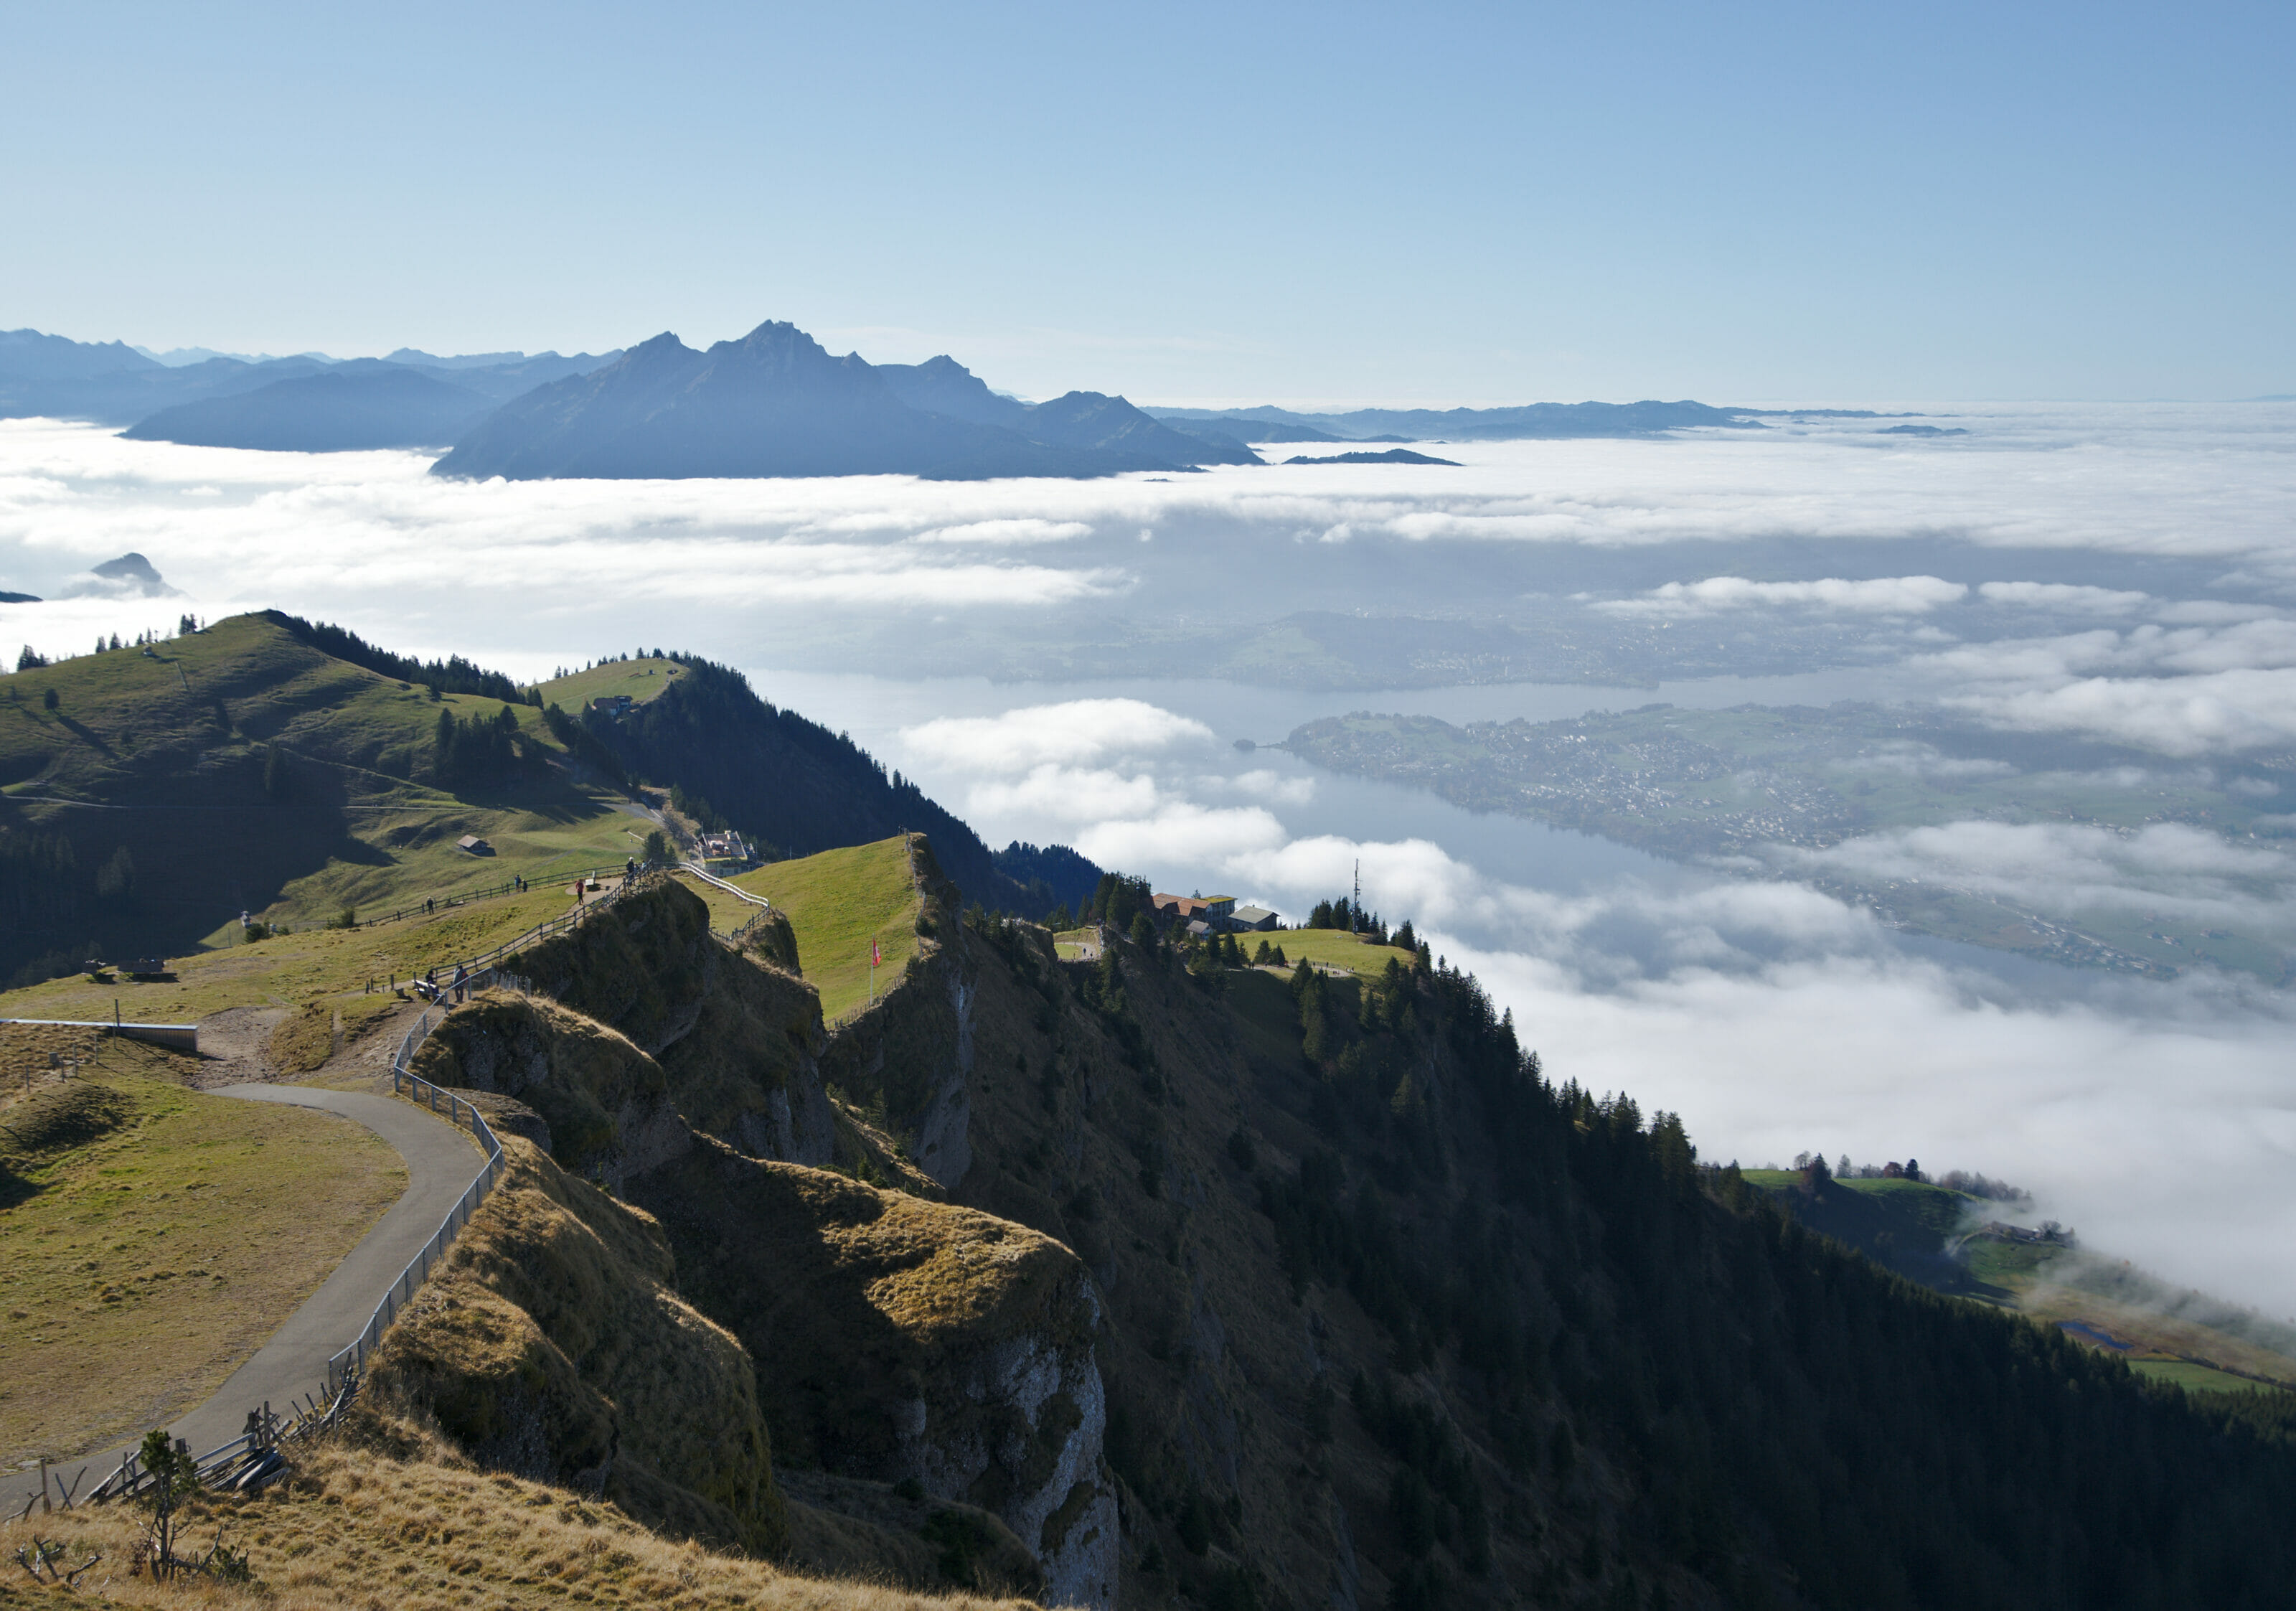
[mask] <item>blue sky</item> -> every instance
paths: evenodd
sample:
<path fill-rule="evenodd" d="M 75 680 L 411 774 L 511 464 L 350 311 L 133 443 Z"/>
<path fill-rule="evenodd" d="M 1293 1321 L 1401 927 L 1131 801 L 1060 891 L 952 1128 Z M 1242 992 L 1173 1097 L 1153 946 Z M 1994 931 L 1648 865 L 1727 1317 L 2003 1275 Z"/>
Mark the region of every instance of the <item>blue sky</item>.
<path fill-rule="evenodd" d="M 1084 385 L 1151 400 L 1480 402 L 1651 395 L 1717 399 L 2228 397 L 2296 390 L 2294 11 L 2283 5 L 982 6 L 77 5 L 0 13 L 0 325 L 235 350 L 601 349 L 671 329 L 697 345 L 780 316 L 882 361 L 952 351 L 995 382 L 1034 396 Z"/>

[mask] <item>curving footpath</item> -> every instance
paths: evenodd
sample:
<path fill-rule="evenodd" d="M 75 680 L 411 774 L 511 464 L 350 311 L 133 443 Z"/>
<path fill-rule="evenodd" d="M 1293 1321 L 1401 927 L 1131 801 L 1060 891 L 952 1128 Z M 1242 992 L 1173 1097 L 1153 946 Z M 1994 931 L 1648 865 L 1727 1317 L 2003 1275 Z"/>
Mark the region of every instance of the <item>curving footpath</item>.
<path fill-rule="evenodd" d="M 324 1109 L 350 1119 L 380 1135 L 401 1155 L 408 1171 L 408 1185 L 402 1196 L 348 1254 L 326 1280 L 206 1402 L 178 1419 L 168 1430 L 199 1455 L 229 1442 L 244 1429 L 248 1411 L 268 1401 L 283 1414 L 294 1397 L 316 1391 L 325 1377 L 330 1359 L 359 1334 L 378 1305 L 467 1190 L 484 1162 L 467 1134 L 410 1103 L 389 1097 L 305 1087 L 241 1083 L 209 1094 Z M 52 1484 L 76 1479 L 74 1492 L 83 1498 L 143 1440 L 138 1437 L 108 1451 L 59 1461 L 50 1468 Z M 39 1490 L 37 1472 L 11 1472 L 0 1490 L 0 1501 L 11 1517 Z"/>

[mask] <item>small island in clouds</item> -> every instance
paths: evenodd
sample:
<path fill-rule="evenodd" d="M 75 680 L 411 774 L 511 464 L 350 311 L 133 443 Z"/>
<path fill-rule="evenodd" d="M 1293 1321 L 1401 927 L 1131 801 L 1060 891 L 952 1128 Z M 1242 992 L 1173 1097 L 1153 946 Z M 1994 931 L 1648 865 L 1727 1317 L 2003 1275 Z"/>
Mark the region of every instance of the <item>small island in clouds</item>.
<path fill-rule="evenodd" d="M 1352 452 L 1325 456 L 1297 456 L 1284 461 L 1288 465 L 1329 464 L 1411 464 L 1459 467 L 1458 461 L 1418 453 L 1404 448 L 1392 448 L 1382 452 Z"/>

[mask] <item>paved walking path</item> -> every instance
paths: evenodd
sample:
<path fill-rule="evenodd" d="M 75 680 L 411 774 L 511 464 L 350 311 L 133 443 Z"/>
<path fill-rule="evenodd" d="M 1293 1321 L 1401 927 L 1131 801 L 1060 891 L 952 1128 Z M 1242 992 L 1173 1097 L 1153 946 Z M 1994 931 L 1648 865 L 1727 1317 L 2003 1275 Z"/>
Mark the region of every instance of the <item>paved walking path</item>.
<path fill-rule="evenodd" d="M 298 1086 L 242 1084 L 220 1088 L 215 1095 L 317 1108 L 350 1118 L 389 1140 L 406 1162 L 410 1182 L 400 1198 L 343 1260 L 332 1275 L 205 1403 L 176 1420 L 168 1430 L 201 1455 L 240 1435 L 249 1411 L 268 1400 L 283 1415 L 291 1399 L 320 1388 L 328 1360 L 356 1338 L 382 1298 L 477 1176 L 485 1162 L 467 1133 L 406 1101 L 388 1097 Z M 62 1460 L 51 1468 L 52 1479 L 69 1479 L 86 1468 L 75 1491 L 84 1496 L 141 1441 L 141 1436 L 105 1452 Z M 0 1502 L 12 1517 L 38 1489 L 37 1473 L 11 1472 L 0 1487 Z"/>

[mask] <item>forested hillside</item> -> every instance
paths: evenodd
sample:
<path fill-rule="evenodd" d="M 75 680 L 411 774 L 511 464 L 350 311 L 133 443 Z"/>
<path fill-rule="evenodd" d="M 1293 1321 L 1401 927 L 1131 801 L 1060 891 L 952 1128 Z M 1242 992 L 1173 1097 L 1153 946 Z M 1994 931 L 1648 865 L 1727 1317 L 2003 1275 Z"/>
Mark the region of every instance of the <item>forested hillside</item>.
<path fill-rule="evenodd" d="M 841 734 L 759 698 L 739 671 L 693 656 L 664 652 L 658 656 L 683 669 L 659 694 L 619 717 L 586 711 L 586 727 L 631 774 L 659 784 L 676 783 L 710 814 L 762 839 L 780 855 L 795 856 L 887 838 L 905 828 L 929 835 L 944 871 L 972 899 L 989 908 L 1041 916 L 1064 896 L 1044 875 L 1055 872 L 1069 891 L 1098 878 L 1098 869 L 1057 862 L 1044 870 L 1031 864 L 1061 851 L 1055 846 L 1013 862 L 1019 875 L 1010 875 L 973 830 Z"/>
<path fill-rule="evenodd" d="M 833 1039 L 822 1064 L 833 1093 L 882 1119 L 957 1201 L 1022 1222 L 1075 1249 L 1107 1303 L 1096 1352 L 1108 1394 L 1105 1455 L 1124 1504 L 1124 1604 L 1425 1608 L 1506 1605 L 2150 1607 L 2283 1602 L 2292 1547 L 2276 1521 L 2296 1497 L 2296 1398 L 2181 1395 L 2029 1320 L 1918 1287 L 1797 1223 L 1731 1170 L 1702 1165 L 1680 1121 L 1552 1077 L 1480 986 L 1398 930 L 1392 946 L 1329 931 L 1267 937 L 1315 949 L 1322 966 L 1254 966 L 1228 945 L 1177 951 L 1140 928 L 1089 964 L 1058 962 L 1043 931 L 972 911 L 960 931 L 931 908 L 920 922 L 939 935 L 887 1003 Z"/>

